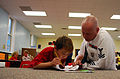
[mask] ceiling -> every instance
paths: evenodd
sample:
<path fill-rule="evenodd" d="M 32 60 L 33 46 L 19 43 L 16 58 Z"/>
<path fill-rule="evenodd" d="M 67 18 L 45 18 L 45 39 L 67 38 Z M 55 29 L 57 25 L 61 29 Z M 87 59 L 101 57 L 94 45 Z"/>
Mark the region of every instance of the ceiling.
<path fill-rule="evenodd" d="M 6 10 L 9 14 L 11 16 L 17 19 L 23 26 L 29 30 L 31 34 L 33 34 L 38 37 L 45 38 L 56 38 L 60 36 L 65 35 L 67 36 L 68 33 L 81 33 L 81 30 L 73 30 L 63 29 L 61 28 L 66 28 L 70 25 L 76 25 L 80 26 L 81 22 L 82 22 L 83 18 L 69 18 L 68 15 L 69 12 L 79 12 L 83 13 L 88 12 L 86 13 L 91 13 L 98 18 L 99 22 L 99 26 L 101 27 L 105 26 L 110 27 L 114 27 L 118 28 L 118 30 L 120 29 L 120 20 L 111 20 L 110 17 L 114 14 L 120 14 L 120 0 L 0 0 L 0 6 Z M 37 17 L 25 16 L 21 9 L 19 7 L 21 6 L 30 6 L 32 10 L 36 11 L 40 10 L 41 11 L 46 11 L 47 15 L 46 17 L 44 16 L 40 17 L 42 16 Z M 51 29 L 39 29 L 35 28 L 33 22 L 39 22 L 42 24 L 52 25 L 53 28 Z M 120 31 L 114 31 L 109 31 L 113 38 L 118 40 L 117 36 L 119 36 L 120 35 Z M 41 33 L 44 32 L 53 32 L 57 34 L 54 36 L 42 36 Z M 80 37 L 70 37 L 73 38 L 82 38 Z"/>

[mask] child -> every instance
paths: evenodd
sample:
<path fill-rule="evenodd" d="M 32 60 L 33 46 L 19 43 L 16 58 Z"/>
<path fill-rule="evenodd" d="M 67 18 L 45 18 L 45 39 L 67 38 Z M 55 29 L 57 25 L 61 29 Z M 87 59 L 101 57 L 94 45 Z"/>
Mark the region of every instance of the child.
<path fill-rule="evenodd" d="M 23 53 L 22 60 L 23 61 L 29 61 L 33 60 L 33 55 L 32 57 L 26 49 Z"/>
<path fill-rule="evenodd" d="M 12 54 L 12 57 L 8 60 L 12 60 L 17 61 L 18 59 L 17 60 L 18 54 L 17 50 L 16 52 L 15 50 Z M 6 62 L 5 66 L 8 67 L 10 67 L 10 62 Z"/>
<path fill-rule="evenodd" d="M 17 50 L 16 52 L 15 50 L 12 54 L 12 57 L 8 60 L 17 60 L 18 54 Z"/>
<path fill-rule="evenodd" d="M 63 37 L 59 37 L 56 41 L 54 47 L 48 47 L 44 49 L 33 59 L 29 65 L 31 66 L 29 67 L 38 68 L 49 68 L 54 66 L 59 65 L 65 66 L 65 61 L 67 57 L 68 56 L 72 53 L 73 49 L 73 44 L 71 39 L 65 36 L 61 36 Z"/>

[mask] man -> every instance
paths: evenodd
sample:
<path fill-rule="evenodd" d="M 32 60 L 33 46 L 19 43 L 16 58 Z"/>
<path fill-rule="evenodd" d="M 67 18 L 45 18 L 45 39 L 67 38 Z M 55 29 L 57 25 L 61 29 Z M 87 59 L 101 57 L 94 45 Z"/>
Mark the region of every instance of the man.
<path fill-rule="evenodd" d="M 108 32 L 99 28 L 97 19 L 96 17 L 91 15 L 91 16 L 86 17 L 85 20 L 84 19 L 81 25 L 82 25 L 82 34 L 84 38 L 84 39 L 81 46 L 79 53 L 78 51 L 78 55 L 75 59 L 74 65 L 80 64 L 79 65 L 86 63 L 87 63 L 87 66 L 92 68 L 107 69 L 112 70 L 116 70 L 116 66 L 115 62 L 116 64 L 115 57 L 115 46 L 113 41 L 111 37 L 108 33 Z"/>

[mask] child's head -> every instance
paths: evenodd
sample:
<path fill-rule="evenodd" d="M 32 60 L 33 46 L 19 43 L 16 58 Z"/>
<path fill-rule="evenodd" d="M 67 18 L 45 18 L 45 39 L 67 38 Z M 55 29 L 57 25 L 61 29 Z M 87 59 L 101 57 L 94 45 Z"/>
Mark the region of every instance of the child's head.
<path fill-rule="evenodd" d="M 12 54 L 12 58 L 13 57 L 17 58 L 18 56 L 18 51 L 14 51 Z"/>
<path fill-rule="evenodd" d="M 26 56 L 28 56 L 26 55 L 30 53 L 26 50 L 25 49 L 23 55 Z"/>
<path fill-rule="evenodd" d="M 63 37 L 60 37 L 56 40 L 55 45 L 55 51 L 61 59 L 63 59 L 67 57 L 69 54 L 70 56 L 70 52 L 71 54 L 73 50 L 73 44 L 71 39 L 65 36 L 61 36 Z"/>

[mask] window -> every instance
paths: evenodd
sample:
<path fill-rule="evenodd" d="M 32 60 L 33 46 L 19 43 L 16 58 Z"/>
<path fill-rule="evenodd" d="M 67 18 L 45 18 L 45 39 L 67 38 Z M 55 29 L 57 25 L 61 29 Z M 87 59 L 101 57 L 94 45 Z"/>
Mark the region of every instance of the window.
<path fill-rule="evenodd" d="M 8 29 L 8 33 L 7 46 L 7 51 L 11 51 L 11 43 L 12 39 L 11 41 L 12 37 L 12 31 L 13 19 L 9 18 L 9 22 Z"/>

